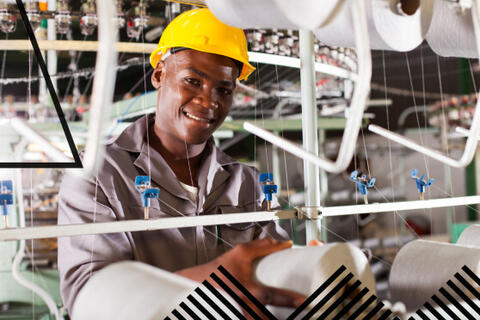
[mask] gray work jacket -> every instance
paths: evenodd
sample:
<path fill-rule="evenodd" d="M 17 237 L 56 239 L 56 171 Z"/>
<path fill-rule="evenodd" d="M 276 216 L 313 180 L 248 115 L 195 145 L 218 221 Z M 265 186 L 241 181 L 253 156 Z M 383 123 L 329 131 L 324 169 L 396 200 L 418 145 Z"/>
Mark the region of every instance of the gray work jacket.
<path fill-rule="evenodd" d="M 207 145 L 198 178 L 199 193 L 197 203 L 193 202 L 179 183 L 174 173 L 158 152 L 146 143 L 147 121 L 149 126 L 154 124 L 153 114 L 137 120 L 112 142 L 107 143 L 105 160 L 96 178 L 86 180 L 67 175 L 63 179 L 59 194 L 59 209 L 58 224 L 102 222 L 132 219 L 143 219 L 144 212 L 139 194 L 133 185 L 136 175 L 151 175 L 152 186 L 160 189 L 159 200 L 152 199 L 149 211 L 151 219 L 176 216 L 187 216 L 213 214 L 223 214 L 264 210 L 262 204 L 264 197 L 258 181 L 258 173 L 255 169 L 239 163 L 215 147 L 212 140 Z M 132 232 L 58 238 L 58 267 L 60 274 L 61 295 L 67 309 L 71 311 L 77 294 L 93 273 L 111 263 L 123 260 L 137 260 L 172 272 L 207 262 L 228 250 L 233 245 L 264 237 L 286 238 L 287 234 L 274 223 L 247 223 L 242 224 L 202 227 L 196 227 L 143 232 Z"/>

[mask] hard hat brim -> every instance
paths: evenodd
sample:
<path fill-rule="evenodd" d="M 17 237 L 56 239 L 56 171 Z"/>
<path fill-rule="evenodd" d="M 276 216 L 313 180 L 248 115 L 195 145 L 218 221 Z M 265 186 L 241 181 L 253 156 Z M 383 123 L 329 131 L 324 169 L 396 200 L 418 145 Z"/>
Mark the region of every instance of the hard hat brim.
<path fill-rule="evenodd" d="M 238 57 L 223 55 L 226 57 L 237 60 L 243 64 L 243 67 L 237 80 L 247 80 L 251 73 L 257 69 L 252 66 L 249 62 L 242 57 L 238 56 Z M 156 68 L 158 63 L 169 48 L 163 47 L 158 47 L 150 54 L 150 63 L 153 68 Z M 200 48 L 196 48 L 189 45 L 178 45 L 178 47 L 183 47 L 198 51 L 203 52 L 222 55 L 222 54 L 220 53 L 207 51 Z"/>

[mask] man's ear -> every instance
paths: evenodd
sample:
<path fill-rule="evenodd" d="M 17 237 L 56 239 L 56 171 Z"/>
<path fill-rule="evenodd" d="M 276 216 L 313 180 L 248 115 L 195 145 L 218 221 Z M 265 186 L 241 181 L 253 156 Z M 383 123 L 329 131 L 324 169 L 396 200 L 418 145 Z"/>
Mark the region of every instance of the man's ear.
<path fill-rule="evenodd" d="M 159 61 L 157 64 L 157 66 L 153 72 L 151 78 L 151 82 L 154 88 L 157 89 L 161 86 L 161 81 L 162 71 L 166 70 L 165 69 L 165 65 L 164 61 Z"/>

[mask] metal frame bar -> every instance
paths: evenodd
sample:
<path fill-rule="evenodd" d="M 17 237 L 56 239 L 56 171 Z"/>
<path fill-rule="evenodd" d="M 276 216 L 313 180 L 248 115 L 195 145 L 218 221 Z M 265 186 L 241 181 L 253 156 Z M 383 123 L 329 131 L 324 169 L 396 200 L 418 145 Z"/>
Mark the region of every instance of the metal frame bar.
<path fill-rule="evenodd" d="M 349 110 L 349 114 L 347 120 L 338 156 L 335 162 L 317 156 L 289 141 L 260 128 L 248 122 L 244 122 L 244 129 L 273 144 L 280 148 L 316 165 L 320 168 L 329 172 L 338 173 L 344 171 L 352 159 L 362 121 L 363 114 L 367 103 L 370 87 L 371 75 L 372 71 L 371 64 L 371 57 L 365 6 L 364 0 L 354 0 L 352 4 L 351 8 L 357 47 L 358 62 L 358 78 Z"/>
<path fill-rule="evenodd" d="M 41 50 L 70 51 L 86 51 L 95 52 L 99 50 L 100 42 L 94 41 L 60 40 L 39 40 L 38 43 Z M 300 69 L 300 59 L 298 58 L 277 55 L 258 52 L 248 52 L 250 62 L 254 62 L 289 67 Z M 115 42 L 112 46 L 117 52 L 136 53 L 140 53 L 150 54 L 156 48 L 157 44 L 149 43 Z M 345 69 L 332 65 L 316 62 L 315 65 L 315 71 L 321 73 L 351 80 L 357 81 L 357 75 Z M 27 40 L 0 40 L 0 48 L 11 51 L 24 50 L 32 50 L 31 43 Z"/>
<path fill-rule="evenodd" d="M 109 222 L 76 224 L 4 229 L 0 230 L 0 241 L 6 241 L 64 237 L 71 236 L 126 232 L 149 231 L 177 228 L 231 224 L 240 223 L 273 221 L 297 218 L 304 215 L 298 212 L 317 211 L 321 213 L 317 218 L 324 217 L 371 213 L 388 213 L 398 211 L 407 211 L 423 209 L 444 208 L 476 204 L 480 204 L 480 196 L 460 197 L 384 203 L 377 203 L 365 205 L 358 205 L 323 207 L 314 207 L 284 210 L 252 212 L 229 214 L 162 218 L 149 220 L 130 220 Z"/>
<path fill-rule="evenodd" d="M 101 45 L 99 41 L 62 40 L 38 40 L 38 43 L 41 50 L 66 51 L 85 51 L 94 52 L 98 51 Z M 149 43 L 141 44 L 143 43 L 121 42 L 117 42 L 113 45 L 117 52 L 136 53 L 142 53 L 149 54 L 156 48 L 157 44 Z M 31 43 L 27 40 L 0 40 L 0 47 L 3 50 L 15 51 L 20 50 L 32 50 Z"/>
<path fill-rule="evenodd" d="M 466 196 L 464 197 L 443 198 L 426 200 L 404 201 L 398 202 L 378 203 L 363 205 L 351 205 L 343 206 L 323 207 L 320 209 L 322 217 L 350 215 L 355 214 L 378 213 L 385 212 L 406 211 L 423 209 L 427 209 L 460 206 L 476 204 L 480 204 L 480 196 Z"/>
<path fill-rule="evenodd" d="M 11 228 L 0 230 L 0 241 L 52 238 L 69 236 L 90 235 L 110 233 L 160 230 L 164 229 L 231 224 L 251 222 L 261 222 L 295 218 L 298 214 L 296 209 L 273 211 L 262 211 L 242 213 L 212 215 L 194 216 L 172 217 L 147 220 L 130 220 L 107 222 L 76 224 L 61 225 L 20 228 Z"/>
<path fill-rule="evenodd" d="M 433 149 L 423 146 L 412 140 L 396 133 L 375 125 L 369 125 L 368 129 L 373 132 L 413 150 L 421 153 L 433 159 L 441 162 L 449 166 L 457 168 L 464 168 L 472 161 L 475 155 L 478 142 L 478 138 L 480 135 L 480 99 L 477 103 L 473 117 L 471 127 L 468 133 L 466 142 L 464 152 L 459 160 L 456 160 L 445 155 Z M 480 52 L 480 5 L 479 0 L 473 1 L 472 11 L 474 30 L 478 52 Z"/>
<path fill-rule="evenodd" d="M 456 127 L 456 133 L 458 133 L 464 137 L 468 137 L 469 133 L 469 130 L 462 127 Z M 480 136 L 477 136 L 477 140 L 480 140 Z"/>

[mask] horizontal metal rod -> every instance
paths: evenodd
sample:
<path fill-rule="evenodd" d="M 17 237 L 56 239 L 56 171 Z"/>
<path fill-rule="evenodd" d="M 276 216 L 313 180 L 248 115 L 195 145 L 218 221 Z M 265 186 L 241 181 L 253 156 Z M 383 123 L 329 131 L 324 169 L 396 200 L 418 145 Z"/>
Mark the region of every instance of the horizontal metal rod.
<path fill-rule="evenodd" d="M 458 161 L 433 149 L 422 145 L 409 138 L 373 124 L 369 125 L 368 130 L 406 147 L 410 149 L 418 152 L 452 167 L 458 168 L 462 168 L 468 165 L 472 160 L 475 154 L 478 142 L 477 141 L 480 129 L 480 109 L 478 109 L 478 114 L 476 111 L 474 118 L 475 123 L 472 122 L 472 127 L 468 132 L 468 136 L 463 155 Z M 479 104 L 480 106 L 480 99 Z"/>
<path fill-rule="evenodd" d="M 300 59 L 298 58 L 277 55 L 258 52 L 248 52 L 249 60 L 253 62 L 269 64 L 278 65 L 295 68 L 300 68 Z M 356 73 L 328 64 L 321 63 L 315 62 L 314 67 L 315 71 L 320 73 L 333 75 L 342 78 L 351 79 L 352 81 L 356 81 L 358 77 Z"/>
<path fill-rule="evenodd" d="M 4 241 L 51 238 L 72 236 L 127 232 L 145 231 L 202 226 L 271 221 L 297 218 L 297 209 L 252 212 L 229 214 L 162 218 L 149 220 L 130 220 L 110 222 L 60 225 L 20 228 L 12 228 L 0 230 L 0 241 Z M 358 205 L 323 207 L 318 207 L 323 217 L 347 215 L 415 210 L 480 204 L 480 196 L 459 197 L 423 200 L 367 204 L 369 205 Z"/>
<path fill-rule="evenodd" d="M 186 4 L 194 6 L 202 6 L 206 7 L 207 6 L 204 0 L 165 0 L 163 1 L 170 2 L 175 2 L 177 3 Z"/>
<path fill-rule="evenodd" d="M 98 51 L 98 41 L 61 40 L 39 40 L 38 43 L 41 50 L 73 51 Z M 137 53 L 151 53 L 156 48 L 157 44 L 149 43 L 121 42 L 117 42 L 116 47 L 118 52 Z M 3 50 L 33 50 L 30 40 L 0 40 L 0 47 Z"/>
<path fill-rule="evenodd" d="M 480 196 L 466 196 L 464 197 L 456 197 L 425 200 L 405 201 L 399 202 L 377 203 L 362 205 L 336 206 L 332 207 L 322 207 L 320 210 L 322 216 L 337 216 L 357 214 L 403 211 L 449 207 L 471 205 L 480 203 Z"/>
<path fill-rule="evenodd" d="M 98 41 L 62 40 L 39 40 L 38 43 L 41 50 L 74 51 L 88 51 L 93 52 L 98 51 Z M 256 52 L 249 52 L 249 61 L 253 62 L 290 67 L 296 68 L 300 68 L 300 59 L 292 57 L 282 56 L 271 54 Z M 143 53 L 150 54 L 158 45 L 154 43 L 120 42 L 116 42 L 116 46 L 117 52 L 136 53 Z M 315 63 L 315 71 L 321 73 L 343 78 L 350 79 L 356 82 L 357 75 L 354 73 L 342 68 L 328 64 L 320 63 Z M 20 50 L 32 50 L 31 42 L 28 40 L 0 40 L 0 49 L 5 50 L 13 51 Z"/>
<path fill-rule="evenodd" d="M 329 172 L 336 172 L 337 167 L 335 163 L 328 159 L 324 159 L 309 151 L 304 149 L 301 145 L 290 141 L 282 137 L 256 125 L 246 120 L 243 124 L 244 129 L 249 132 L 259 137 L 283 150 L 290 153 L 296 157 L 300 158 L 321 168 Z"/>
<path fill-rule="evenodd" d="M 468 137 L 469 133 L 469 130 L 462 127 L 456 127 L 456 130 L 455 131 L 465 137 Z M 477 139 L 480 140 L 480 136 L 478 136 Z"/>
<path fill-rule="evenodd" d="M 255 222 L 274 221 L 284 219 L 291 219 L 297 217 L 297 210 L 291 209 L 289 210 L 249 212 L 245 213 L 225 214 L 196 216 L 176 217 L 171 217 L 147 220 L 130 220 L 110 222 L 92 223 L 61 225 L 45 226 L 21 228 L 12 228 L 0 230 L 0 241 L 52 238 L 72 236 L 101 234 L 125 232 L 148 231 L 177 228 L 243 223 L 250 222 Z"/>
<path fill-rule="evenodd" d="M 10 119 L 11 128 L 15 130 L 19 135 L 25 137 L 29 141 L 40 146 L 47 156 L 52 159 L 58 162 L 74 162 L 73 158 L 68 156 L 61 150 L 51 143 L 49 139 L 40 132 L 36 130 L 28 123 L 24 120 L 20 118 L 15 118 Z"/>

